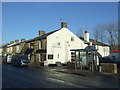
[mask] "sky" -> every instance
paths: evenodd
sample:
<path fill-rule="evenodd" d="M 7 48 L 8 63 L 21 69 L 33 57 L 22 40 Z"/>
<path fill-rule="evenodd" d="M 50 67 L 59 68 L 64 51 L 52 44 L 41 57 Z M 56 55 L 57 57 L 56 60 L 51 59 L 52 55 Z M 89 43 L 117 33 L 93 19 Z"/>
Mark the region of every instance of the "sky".
<path fill-rule="evenodd" d="M 2 44 L 8 43 L 11 41 L 15 41 L 16 39 L 20 40 L 24 38 L 27 40 L 28 40 L 37 36 L 38 36 L 38 32 L 39 30 L 43 30 L 47 32 L 50 32 L 61 28 L 61 22 L 67 22 L 68 29 L 70 29 L 70 31 L 76 34 L 80 28 L 84 25 L 85 29 L 90 33 L 90 37 L 92 38 L 92 31 L 94 27 L 98 24 L 102 24 L 112 22 L 114 22 L 118 20 L 118 3 L 116 2 L 3 2 L 2 5 Z"/>

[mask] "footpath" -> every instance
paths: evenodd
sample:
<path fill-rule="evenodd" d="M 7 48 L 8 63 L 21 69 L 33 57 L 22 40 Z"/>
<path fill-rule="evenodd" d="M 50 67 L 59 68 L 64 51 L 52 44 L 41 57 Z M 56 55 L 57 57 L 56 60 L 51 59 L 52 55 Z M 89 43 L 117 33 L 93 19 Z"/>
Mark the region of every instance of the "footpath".
<path fill-rule="evenodd" d="M 105 74 L 98 72 L 94 72 L 85 70 L 75 69 L 77 70 L 73 69 L 69 69 L 65 67 L 60 67 L 54 66 L 50 67 L 52 66 L 44 66 L 40 67 L 42 66 L 38 66 L 33 68 L 37 68 L 47 71 L 51 71 L 63 73 L 69 74 L 73 75 L 71 74 L 76 75 L 78 75 L 87 77 L 97 79 L 101 79 L 111 81 L 118 81 L 119 85 L 120 83 L 120 74 Z"/>

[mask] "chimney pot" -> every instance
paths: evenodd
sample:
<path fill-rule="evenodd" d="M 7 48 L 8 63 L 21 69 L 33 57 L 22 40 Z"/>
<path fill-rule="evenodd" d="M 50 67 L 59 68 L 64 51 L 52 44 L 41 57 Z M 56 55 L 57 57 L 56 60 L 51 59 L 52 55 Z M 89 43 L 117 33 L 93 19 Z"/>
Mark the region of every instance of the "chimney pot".
<path fill-rule="evenodd" d="M 21 39 L 21 42 L 24 42 L 25 40 L 26 39 Z"/>
<path fill-rule="evenodd" d="M 14 43 L 14 41 L 10 41 L 10 43 Z"/>
<path fill-rule="evenodd" d="M 86 30 L 85 33 L 88 33 Z"/>
<path fill-rule="evenodd" d="M 20 43 L 19 42 L 18 38 L 17 40 L 15 40 L 16 43 Z"/>
<path fill-rule="evenodd" d="M 67 28 L 67 23 L 65 22 L 61 22 L 61 28 Z"/>

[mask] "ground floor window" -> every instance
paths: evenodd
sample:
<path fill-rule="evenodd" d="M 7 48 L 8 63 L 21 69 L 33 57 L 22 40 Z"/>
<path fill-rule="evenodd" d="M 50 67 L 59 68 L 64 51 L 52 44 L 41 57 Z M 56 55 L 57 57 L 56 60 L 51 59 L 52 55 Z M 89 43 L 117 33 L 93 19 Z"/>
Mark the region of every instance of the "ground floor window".
<path fill-rule="evenodd" d="M 48 57 L 48 59 L 53 59 L 53 54 L 49 54 Z"/>
<path fill-rule="evenodd" d="M 40 60 L 42 61 L 46 60 L 46 54 L 40 54 Z"/>
<path fill-rule="evenodd" d="M 71 57 L 75 57 L 75 52 L 71 52 Z"/>

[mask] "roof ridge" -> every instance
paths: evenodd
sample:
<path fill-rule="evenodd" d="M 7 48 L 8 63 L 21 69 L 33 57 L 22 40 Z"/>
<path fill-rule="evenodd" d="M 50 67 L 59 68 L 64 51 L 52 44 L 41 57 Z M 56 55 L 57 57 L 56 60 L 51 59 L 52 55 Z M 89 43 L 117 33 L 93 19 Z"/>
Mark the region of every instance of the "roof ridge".
<path fill-rule="evenodd" d="M 93 40 L 95 39 L 90 38 L 89 40 L 94 44 L 99 45 L 101 44 L 105 46 L 110 46 L 106 44 L 99 41 Z M 83 37 L 78 37 L 82 40 L 85 41 Z M 95 44 L 95 42 L 96 42 L 96 43 Z"/>

